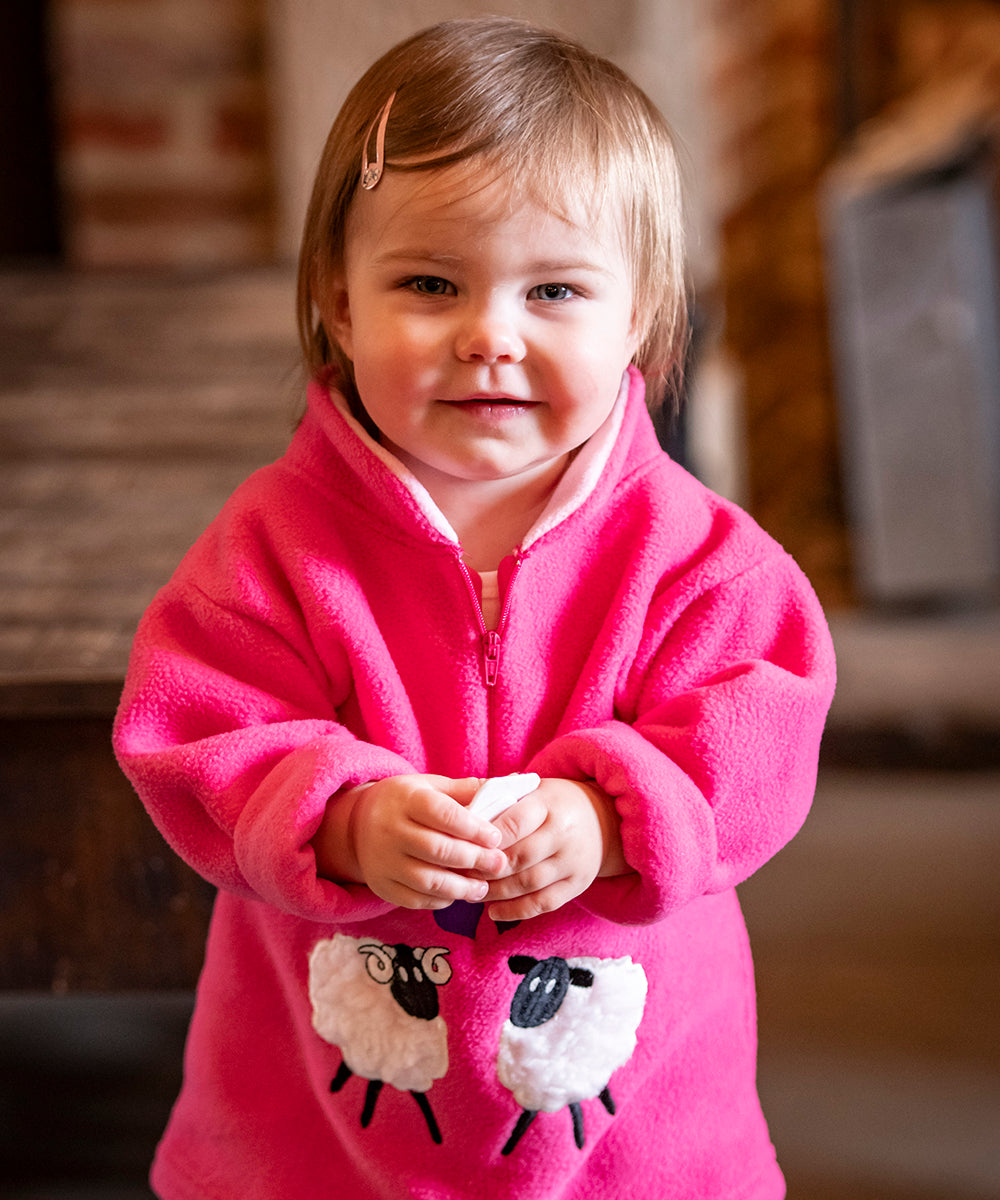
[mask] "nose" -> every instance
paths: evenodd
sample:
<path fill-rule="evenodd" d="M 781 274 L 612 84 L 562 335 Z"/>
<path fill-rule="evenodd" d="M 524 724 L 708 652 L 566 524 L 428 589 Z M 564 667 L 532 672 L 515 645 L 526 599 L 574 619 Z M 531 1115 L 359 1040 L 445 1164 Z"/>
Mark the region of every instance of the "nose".
<path fill-rule="evenodd" d="M 460 361 L 489 364 L 519 362 L 524 358 L 525 345 L 513 314 L 507 311 L 501 301 L 488 301 L 478 305 L 471 306 L 464 312 L 455 338 L 455 352 Z"/>

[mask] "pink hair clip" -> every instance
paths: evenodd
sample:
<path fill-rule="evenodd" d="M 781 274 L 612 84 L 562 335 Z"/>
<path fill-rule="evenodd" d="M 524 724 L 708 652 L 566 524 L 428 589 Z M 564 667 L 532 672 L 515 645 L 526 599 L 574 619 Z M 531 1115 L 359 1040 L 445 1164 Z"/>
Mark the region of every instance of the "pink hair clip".
<path fill-rule="evenodd" d="M 382 175 L 384 167 L 384 143 L 385 131 L 391 106 L 395 98 L 395 90 L 389 97 L 379 115 L 374 119 L 367 132 L 362 150 L 361 185 L 365 190 L 370 190 L 376 186 Z M 372 132 L 377 122 L 378 127 L 376 136 L 375 159 L 373 163 L 368 161 L 368 147 Z"/>

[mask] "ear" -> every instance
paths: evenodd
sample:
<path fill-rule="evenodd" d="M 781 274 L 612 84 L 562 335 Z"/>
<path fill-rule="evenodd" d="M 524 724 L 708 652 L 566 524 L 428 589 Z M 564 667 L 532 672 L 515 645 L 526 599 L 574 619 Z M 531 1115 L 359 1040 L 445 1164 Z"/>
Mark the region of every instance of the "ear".
<path fill-rule="evenodd" d="M 348 359 L 353 361 L 353 341 L 348 289 L 345 274 L 341 271 L 326 271 L 318 278 L 314 293 L 318 298 L 318 306 L 323 324 L 329 337 L 338 344 Z"/>

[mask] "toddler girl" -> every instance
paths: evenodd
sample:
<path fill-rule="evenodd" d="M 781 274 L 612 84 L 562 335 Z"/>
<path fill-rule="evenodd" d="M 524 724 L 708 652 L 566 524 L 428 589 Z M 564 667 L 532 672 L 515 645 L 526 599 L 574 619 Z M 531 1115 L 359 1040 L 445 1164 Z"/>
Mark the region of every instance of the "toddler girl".
<path fill-rule="evenodd" d="M 570 42 L 514 20 L 480 19 L 437 25 L 388 52 L 356 85 L 334 124 L 318 173 L 300 256 L 299 315 L 309 373 L 308 410 L 284 457 L 243 484 L 151 605 L 138 634 L 114 737 L 121 763 L 171 845 L 220 889 L 187 1048 L 184 1085 L 153 1167 L 153 1185 L 165 1200 L 306 1200 L 311 1197 L 773 1199 L 785 1192 L 755 1092 L 754 991 L 746 934 L 733 889 L 796 832 L 811 802 L 819 740 L 834 681 L 830 643 L 816 599 L 795 565 L 743 512 L 709 492 L 660 451 L 643 397 L 666 390 L 686 341 L 676 155 L 661 116 L 621 71 Z"/>

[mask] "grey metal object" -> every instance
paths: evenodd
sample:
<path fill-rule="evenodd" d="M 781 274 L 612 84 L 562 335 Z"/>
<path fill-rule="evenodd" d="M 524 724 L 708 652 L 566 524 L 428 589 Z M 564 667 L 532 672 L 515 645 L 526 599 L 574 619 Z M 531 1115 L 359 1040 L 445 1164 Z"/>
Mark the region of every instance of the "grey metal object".
<path fill-rule="evenodd" d="M 954 160 L 908 178 L 865 184 L 833 178 L 825 205 L 831 308 L 847 501 L 852 522 L 857 580 L 866 598 L 886 602 L 969 599 L 993 591 L 1000 576 L 1000 308 L 998 299 L 995 172 L 986 147 L 967 147 Z"/>

